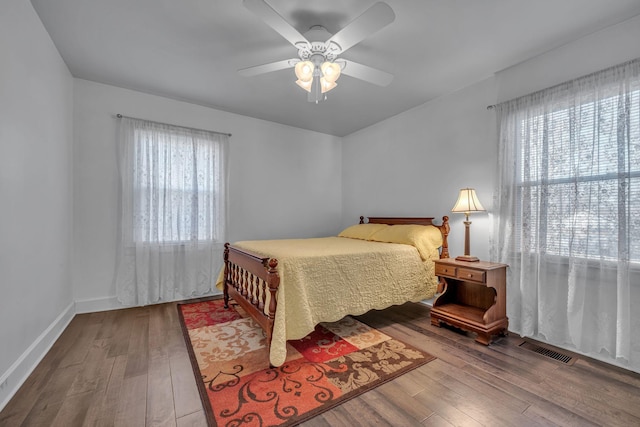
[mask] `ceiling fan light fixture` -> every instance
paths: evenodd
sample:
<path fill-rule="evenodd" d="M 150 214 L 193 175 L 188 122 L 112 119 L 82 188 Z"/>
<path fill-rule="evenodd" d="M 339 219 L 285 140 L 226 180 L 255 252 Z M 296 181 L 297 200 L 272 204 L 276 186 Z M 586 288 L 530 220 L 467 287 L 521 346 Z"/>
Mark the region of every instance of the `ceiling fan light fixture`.
<path fill-rule="evenodd" d="M 303 35 L 264 0 L 242 0 L 244 6 L 263 20 L 298 50 L 298 58 L 293 58 L 247 68 L 240 70 L 241 74 L 247 77 L 288 68 L 294 67 L 297 78 L 296 84 L 308 92 L 308 101 L 317 103 L 327 98 L 325 94 L 337 86 L 336 82 L 343 70 L 350 76 L 381 86 L 387 86 L 394 77 L 390 74 L 349 60 L 350 67 L 346 69 L 347 61 L 338 57 L 350 48 L 391 23 L 395 20 L 395 14 L 390 6 L 382 1 L 378 1 L 341 29 L 332 35 L 322 25 L 315 25 Z"/>
<path fill-rule="evenodd" d="M 324 79 L 329 82 L 335 82 L 339 78 L 341 71 L 341 66 L 334 62 L 324 61 L 321 66 L 321 69 Z"/>
<path fill-rule="evenodd" d="M 314 64 L 310 61 L 299 61 L 295 66 L 295 73 L 298 79 L 303 82 L 309 82 L 309 85 L 313 78 L 313 73 L 315 68 Z"/>

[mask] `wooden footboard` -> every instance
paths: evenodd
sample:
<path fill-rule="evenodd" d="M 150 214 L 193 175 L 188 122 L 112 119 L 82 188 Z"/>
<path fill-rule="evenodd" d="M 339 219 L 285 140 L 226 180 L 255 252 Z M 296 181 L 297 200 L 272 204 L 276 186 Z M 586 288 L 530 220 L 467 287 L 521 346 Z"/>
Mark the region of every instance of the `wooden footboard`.
<path fill-rule="evenodd" d="M 277 259 L 262 258 L 234 247 L 226 242 L 224 253 L 224 307 L 228 308 L 229 298 L 233 298 L 262 328 L 265 332 L 267 337 L 267 346 L 270 347 L 277 304 L 276 294 L 281 280 L 276 269 L 278 263 Z"/>
<path fill-rule="evenodd" d="M 270 349 L 277 306 L 277 293 L 280 282 L 280 278 L 277 271 L 278 260 L 274 258 L 260 257 L 226 243 L 224 253 L 224 302 L 227 309 L 230 297 L 255 320 L 266 333 L 267 341 L 267 348 Z M 440 251 L 440 258 L 449 258 L 447 237 L 449 233 L 448 216 L 443 216 L 441 225 L 436 225 L 432 223 L 433 218 L 421 218 L 369 217 L 368 222 L 394 225 L 401 224 L 433 225 L 440 229 L 443 237 L 443 244 Z M 364 223 L 364 217 L 360 217 L 360 223 Z"/>

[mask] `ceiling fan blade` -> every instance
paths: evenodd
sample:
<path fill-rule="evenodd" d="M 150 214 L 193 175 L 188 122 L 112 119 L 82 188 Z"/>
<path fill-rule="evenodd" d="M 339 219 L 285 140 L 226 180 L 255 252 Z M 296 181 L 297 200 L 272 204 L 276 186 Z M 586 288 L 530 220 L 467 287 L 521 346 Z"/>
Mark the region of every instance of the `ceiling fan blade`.
<path fill-rule="evenodd" d="M 292 26 L 267 3 L 263 0 L 243 0 L 243 5 L 259 17 L 294 46 L 298 43 L 308 43 L 307 39 L 298 31 Z"/>
<path fill-rule="evenodd" d="M 245 77 L 250 77 L 262 74 L 280 70 L 294 67 L 296 63 L 300 61 L 300 60 L 296 58 L 294 59 L 289 59 L 256 66 L 254 66 L 238 70 L 239 74 Z"/>
<path fill-rule="evenodd" d="M 364 12 L 352 21 L 345 27 L 330 38 L 327 42 L 335 42 L 341 49 L 342 53 L 365 38 L 381 29 L 395 20 L 395 14 L 391 8 L 386 3 L 378 2 Z"/>
<path fill-rule="evenodd" d="M 384 87 L 390 84 L 394 77 L 393 75 L 383 71 L 361 64 L 340 58 L 341 59 L 335 62 L 344 62 L 344 66 L 342 70 L 342 74 L 348 75 L 376 85 Z"/>

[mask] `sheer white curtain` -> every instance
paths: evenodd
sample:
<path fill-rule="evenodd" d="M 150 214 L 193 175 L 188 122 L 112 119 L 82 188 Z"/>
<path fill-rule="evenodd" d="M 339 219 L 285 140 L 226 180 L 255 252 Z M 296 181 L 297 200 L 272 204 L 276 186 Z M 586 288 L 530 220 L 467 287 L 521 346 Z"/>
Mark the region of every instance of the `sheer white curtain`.
<path fill-rule="evenodd" d="M 123 117 L 120 121 L 118 132 L 118 149 L 120 181 L 120 228 L 115 281 L 118 301 L 128 305 L 143 305 L 204 295 L 213 290 L 217 274 L 222 265 L 226 223 L 226 163 L 228 135 Z"/>
<path fill-rule="evenodd" d="M 640 59 L 496 106 L 499 133 L 499 176 L 496 190 L 492 258 L 510 265 L 508 281 L 508 312 L 511 330 L 640 372 Z"/>

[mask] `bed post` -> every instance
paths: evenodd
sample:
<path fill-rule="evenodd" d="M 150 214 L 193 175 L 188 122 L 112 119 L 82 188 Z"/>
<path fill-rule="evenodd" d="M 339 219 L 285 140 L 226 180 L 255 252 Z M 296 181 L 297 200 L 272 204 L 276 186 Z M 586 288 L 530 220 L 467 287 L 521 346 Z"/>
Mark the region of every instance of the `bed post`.
<path fill-rule="evenodd" d="M 276 294 L 279 287 L 280 279 L 279 275 L 277 271 L 278 259 L 272 258 L 268 260 L 267 285 L 270 293 L 270 297 L 268 311 L 268 320 L 267 343 L 267 348 L 270 348 L 272 339 L 273 329 L 277 305 Z"/>
<path fill-rule="evenodd" d="M 228 309 L 229 296 L 228 292 L 229 274 L 229 244 L 228 242 L 224 244 L 224 270 L 223 283 L 224 305 L 224 309 Z"/>
<path fill-rule="evenodd" d="M 438 226 L 442 234 L 443 240 L 441 253 L 439 258 L 450 258 L 448 247 L 448 235 L 450 230 L 449 221 L 449 216 L 442 216 L 442 225 Z"/>

